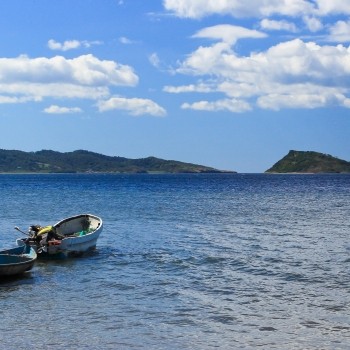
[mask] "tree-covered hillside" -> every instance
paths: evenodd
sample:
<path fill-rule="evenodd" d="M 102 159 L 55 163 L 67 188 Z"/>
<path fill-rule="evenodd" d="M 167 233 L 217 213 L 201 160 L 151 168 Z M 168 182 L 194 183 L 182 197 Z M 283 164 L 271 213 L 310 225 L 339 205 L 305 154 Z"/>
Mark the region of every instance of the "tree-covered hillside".
<path fill-rule="evenodd" d="M 154 172 L 171 173 L 197 173 L 220 172 L 219 170 L 210 167 L 171 160 L 165 160 L 153 157 L 138 159 L 131 159 L 120 157 L 113 157 L 83 150 L 64 153 L 48 150 L 44 150 L 36 152 L 26 152 L 15 150 L 0 150 L 0 173 L 76 173 L 99 172 L 124 173 L 150 173 Z"/>
<path fill-rule="evenodd" d="M 350 162 L 336 158 L 330 155 L 311 151 L 299 151 L 291 150 L 288 154 L 276 163 L 269 169 L 265 172 L 270 173 L 350 173 Z"/>

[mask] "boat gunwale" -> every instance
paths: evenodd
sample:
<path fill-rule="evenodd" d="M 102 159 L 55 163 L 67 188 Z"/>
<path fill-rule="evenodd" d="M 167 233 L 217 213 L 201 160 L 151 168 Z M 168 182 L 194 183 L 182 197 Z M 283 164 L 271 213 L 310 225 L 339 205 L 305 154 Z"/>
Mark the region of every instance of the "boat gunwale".
<path fill-rule="evenodd" d="M 90 217 L 94 218 L 95 219 L 99 222 L 99 226 L 96 229 L 100 226 L 102 226 L 102 219 L 99 217 L 95 215 L 91 214 L 80 214 L 78 215 L 77 215 L 63 219 L 59 221 L 55 224 L 52 226 L 56 227 L 62 224 L 79 218 Z"/>

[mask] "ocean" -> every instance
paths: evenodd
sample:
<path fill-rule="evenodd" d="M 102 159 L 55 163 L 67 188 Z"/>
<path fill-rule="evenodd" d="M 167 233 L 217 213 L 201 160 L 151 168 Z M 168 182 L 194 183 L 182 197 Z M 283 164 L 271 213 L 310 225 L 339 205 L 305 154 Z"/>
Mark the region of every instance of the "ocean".
<path fill-rule="evenodd" d="M 167 175 L 153 174 L 61 174 L 22 175 L 0 175 L 0 209 L 2 225 L 0 236 L 0 248 L 10 248 L 21 234 L 13 229 L 15 225 L 26 231 L 31 224 L 49 225 L 69 216 L 84 213 L 92 213 L 103 218 L 104 227 L 95 252 L 84 257 L 58 261 L 38 261 L 32 271 L 19 278 L 0 280 L 0 348 L 5 349 L 287 349 L 350 349 L 350 175 L 196 174 Z"/>

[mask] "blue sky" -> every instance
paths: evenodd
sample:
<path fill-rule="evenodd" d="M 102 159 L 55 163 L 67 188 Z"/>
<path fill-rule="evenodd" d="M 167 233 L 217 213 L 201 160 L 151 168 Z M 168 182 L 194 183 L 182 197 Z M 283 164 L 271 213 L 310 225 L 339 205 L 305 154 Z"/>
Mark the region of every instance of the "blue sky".
<path fill-rule="evenodd" d="M 138 158 L 151 156 L 194 163 L 241 172 L 263 172 L 291 150 L 322 152 L 350 161 L 350 0 L 162 0 L 1 0 L 0 5 L 0 124 L 1 131 L 0 148 L 33 151 L 48 149 L 64 152 L 83 149 L 108 155 Z"/>

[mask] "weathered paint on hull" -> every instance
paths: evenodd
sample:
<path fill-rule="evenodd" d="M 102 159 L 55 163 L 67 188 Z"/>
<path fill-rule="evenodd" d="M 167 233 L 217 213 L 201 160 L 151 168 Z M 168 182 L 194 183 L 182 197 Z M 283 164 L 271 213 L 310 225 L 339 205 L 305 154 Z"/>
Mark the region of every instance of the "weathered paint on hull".
<path fill-rule="evenodd" d="M 36 253 L 31 247 L 27 246 L 26 247 L 22 241 L 22 244 L 18 247 L 6 250 L 0 251 L 0 276 L 13 276 L 17 275 L 22 274 L 32 269 L 33 266 L 37 257 Z"/>
<path fill-rule="evenodd" d="M 0 266 L 0 276 L 12 276 L 22 274 L 32 269 L 33 265 L 34 265 L 34 261 L 30 261 L 32 262 L 17 263 L 12 265 L 6 266 Z"/>

